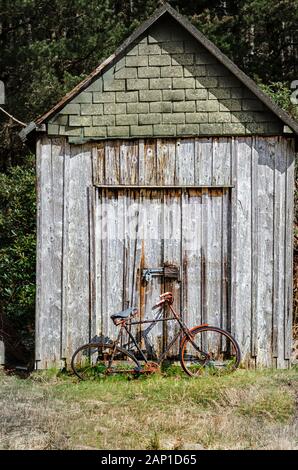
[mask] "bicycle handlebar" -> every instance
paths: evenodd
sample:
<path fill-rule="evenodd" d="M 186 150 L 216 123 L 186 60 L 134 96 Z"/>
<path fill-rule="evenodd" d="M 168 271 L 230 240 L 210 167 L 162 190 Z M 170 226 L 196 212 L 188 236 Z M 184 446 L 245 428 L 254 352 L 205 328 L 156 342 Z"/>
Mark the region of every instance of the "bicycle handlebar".
<path fill-rule="evenodd" d="M 159 307 L 165 303 L 166 302 L 167 302 L 171 305 L 172 304 L 174 300 L 172 292 L 167 292 L 163 294 L 162 293 L 159 297 L 163 300 L 161 300 L 155 304 L 152 308 L 153 309 L 155 309 Z"/>

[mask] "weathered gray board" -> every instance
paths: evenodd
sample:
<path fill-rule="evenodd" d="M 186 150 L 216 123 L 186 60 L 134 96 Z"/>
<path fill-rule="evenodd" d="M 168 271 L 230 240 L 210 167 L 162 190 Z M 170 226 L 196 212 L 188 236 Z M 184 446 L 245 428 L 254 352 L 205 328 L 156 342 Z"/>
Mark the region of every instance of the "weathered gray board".
<path fill-rule="evenodd" d="M 68 362 L 75 348 L 101 332 L 110 336 L 112 325 L 108 315 L 131 304 L 141 305 L 141 314 L 150 314 L 149 306 L 163 288 L 156 277 L 143 289 L 133 287 L 139 284 L 136 266 L 156 267 L 168 260 L 181 266 L 181 283 L 167 281 L 165 287 L 176 290 L 176 306 L 181 309 L 189 324 L 207 320 L 230 329 L 239 341 L 245 364 L 285 367 L 289 364 L 291 342 L 292 236 L 294 166 L 294 140 L 281 137 L 214 138 L 111 141 L 70 147 L 63 139 L 49 139 L 42 136 L 37 145 L 38 213 L 36 344 L 37 368 L 59 365 L 62 358 Z M 138 236 L 134 241 L 125 236 L 128 202 L 132 200 L 150 214 L 152 241 Z M 109 236 L 102 240 L 103 200 L 111 199 L 116 217 L 110 217 L 106 228 Z M 193 241 L 197 247 L 187 258 L 184 249 L 189 234 L 196 234 Z M 164 212 L 156 211 L 152 201 L 164 202 Z M 164 341 L 161 328 L 157 328 L 156 345 Z M 112 235 L 117 232 L 125 243 L 115 243 Z M 164 237 L 159 237 L 155 227 L 163 227 Z M 214 186 L 209 189 L 197 186 Z M 105 188 L 110 185 L 118 188 Z"/>

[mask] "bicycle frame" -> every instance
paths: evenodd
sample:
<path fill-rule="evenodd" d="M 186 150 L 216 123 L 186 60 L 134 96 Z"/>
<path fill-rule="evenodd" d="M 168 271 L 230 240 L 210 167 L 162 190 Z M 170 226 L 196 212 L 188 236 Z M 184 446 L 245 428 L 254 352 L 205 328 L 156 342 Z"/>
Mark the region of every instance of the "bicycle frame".
<path fill-rule="evenodd" d="M 138 344 L 136 339 L 130 331 L 129 327 L 133 325 L 138 325 L 147 324 L 154 325 L 148 330 L 150 331 L 158 322 L 177 321 L 180 327 L 179 333 L 177 333 L 163 352 L 157 359 L 157 364 L 161 364 L 174 344 L 183 334 L 187 336 L 190 341 L 195 348 L 198 349 L 196 345 L 192 342 L 193 336 L 191 331 L 183 321 L 178 314 L 166 299 L 163 304 L 157 313 L 155 318 L 151 320 L 148 319 L 137 321 L 132 320 L 134 319 L 124 320 L 120 322 L 120 328 L 119 333 L 115 342 L 114 343 L 115 347 L 119 345 L 124 329 L 132 341 L 138 351 L 145 362 L 145 363 L 149 363 L 147 358 Z M 169 308 L 173 316 L 169 318 L 164 318 L 165 307 Z M 162 310 L 163 312 L 163 318 L 157 318 Z M 207 326 L 207 324 L 202 324 L 201 327 Z M 113 353 L 112 355 L 111 362 L 113 361 Z M 146 352 L 148 352 L 146 346 Z"/>
<path fill-rule="evenodd" d="M 156 316 L 152 319 L 147 319 L 136 321 L 134 319 L 138 309 L 132 309 L 112 315 L 113 323 L 120 327 L 119 332 L 115 341 L 97 342 L 93 341 L 78 348 L 73 355 L 71 365 L 75 374 L 81 379 L 93 377 L 94 373 L 107 375 L 116 373 L 137 374 L 143 373 L 147 374 L 156 372 L 172 347 L 180 337 L 179 352 L 180 363 L 185 373 L 190 376 L 201 375 L 202 369 L 207 368 L 207 374 L 211 371 L 234 370 L 240 365 L 241 355 L 238 343 L 229 332 L 218 327 L 210 326 L 206 323 L 189 328 L 173 307 L 173 296 L 170 291 L 160 295 L 161 300 L 153 306 L 152 310 L 158 309 Z M 176 321 L 179 326 L 179 331 L 175 333 L 169 344 L 164 345 L 163 349 L 158 356 L 152 343 L 148 337 L 149 333 L 158 322 L 167 322 Z M 215 344 L 215 350 L 212 341 L 210 347 L 204 331 L 214 333 L 220 342 Z M 135 335 L 131 333 L 131 326 L 145 325 L 150 325 L 144 329 L 140 327 Z M 89 363 L 82 362 L 82 355 L 88 356 Z M 169 308 L 170 315 L 166 317 L 166 308 Z M 195 351 L 188 349 L 191 344 Z M 144 340 L 146 349 L 142 350 Z M 224 343 L 225 347 L 221 348 Z"/>

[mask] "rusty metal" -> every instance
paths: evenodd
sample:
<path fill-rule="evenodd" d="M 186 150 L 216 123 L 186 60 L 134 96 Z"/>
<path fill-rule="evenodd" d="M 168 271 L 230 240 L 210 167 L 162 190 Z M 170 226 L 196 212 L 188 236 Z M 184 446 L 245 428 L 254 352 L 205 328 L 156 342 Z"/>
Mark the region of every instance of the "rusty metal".
<path fill-rule="evenodd" d="M 148 361 L 144 366 L 144 367 L 141 371 L 141 373 L 150 374 L 155 373 L 160 370 L 160 364 L 156 363 L 157 362 Z"/>
<path fill-rule="evenodd" d="M 162 267 L 152 268 L 143 268 L 142 273 L 142 278 L 145 282 L 149 282 L 154 275 L 154 277 L 156 276 L 163 277 L 166 279 L 174 279 L 178 281 L 179 283 L 180 277 L 180 271 L 178 267 L 174 265 L 166 265 Z"/>
<path fill-rule="evenodd" d="M 141 342 L 141 348 L 137 343 L 136 339 L 129 330 L 130 326 L 133 325 L 152 324 L 153 326 L 158 322 L 177 321 L 180 327 L 178 331 L 170 343 L 158 358 L 157 360 L 157 364 L 161 364 L 164 359 L 171 348 L 182 334 L 189 339 L 192 344 L 193 340 L 193 336 L 190 329 L 187 326 L 182 320 L 180 315 L 175 311 L 172 305 L 174 301 L 174 298 L 172 292 L 167 292 L 159 296 L 162 298 L 164 306 L 168 306 L 173 316 L 169 317 L 158 318 L 158 313 L 155 319 L 149 320 L 145 320 L 133 321 L 131 317 L 121 320 L 120 325 L 121 325 L 118 337 L 115 343 L 118 343 L 123 333 L 123 330 L 125 330 L 137 349 L 137 350 L 144 360 L 146 364 L 148 361 L 144 354 L 142 350 L 142 346 L 144 343 L 144 336 L 142 339 L 142 334 L 140 334 Z M 165 316 L 165 308 L 163 308 L 163 313 Z"/>
<path fill-rule="evenodd" d="M 130 325 L 143 324 L 149 323 L 166 322 L 172 320 L 176 320 L 176 318 L 174 317 L 169 317 L 160 319 L 147 320 L 137 321 L 133 321 L 129 323 Z"/>

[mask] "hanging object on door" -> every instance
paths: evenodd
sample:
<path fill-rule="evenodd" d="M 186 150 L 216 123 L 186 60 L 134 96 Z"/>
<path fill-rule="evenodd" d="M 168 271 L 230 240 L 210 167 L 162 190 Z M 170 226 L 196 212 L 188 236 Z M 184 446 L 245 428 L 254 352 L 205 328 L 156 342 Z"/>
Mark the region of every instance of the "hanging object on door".
<path fill-rule="evenodd" d="M 177 280 L 179 283 L 180 279 L 180 270 L 177 266 L 173 265 L 166 265 L 168 266 L 153 268 L 144 268 L 142 271 L 142 278 L 145 282 L 149 282 L 153 276 L 156 277 L 164 277 L 164 278 Z"/>

